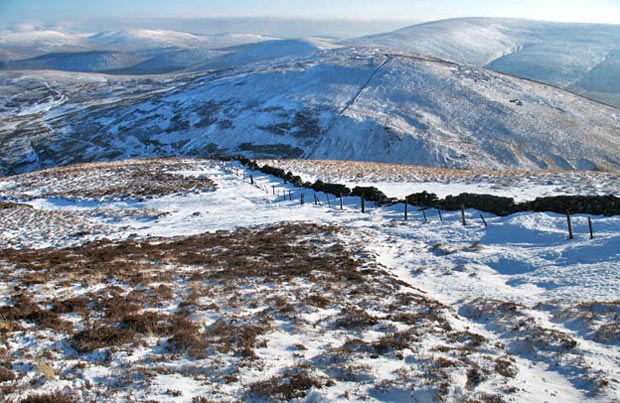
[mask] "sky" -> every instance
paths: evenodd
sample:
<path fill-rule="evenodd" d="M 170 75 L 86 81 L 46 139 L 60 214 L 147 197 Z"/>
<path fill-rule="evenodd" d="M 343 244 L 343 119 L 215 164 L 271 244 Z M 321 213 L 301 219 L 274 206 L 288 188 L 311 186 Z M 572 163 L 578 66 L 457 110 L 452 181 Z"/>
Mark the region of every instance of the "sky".
<path fill-rule="evenodd" d="M 523 18 L 554 21 L 620 24 L 620 0 L 412 0 L 223 0 L 24 0 L 0 0 L 0 24 L 25 24 L 23 23 L 78 25 L 87 21 L 98 23 L 103 22 L 124 21 L 125 26 L 130 20 L 141 26 L 158 21 L 165 26 L 165 21 L 189 19 L 233 20 L 242 18 L 265 21 L 265 19 L 286 20 L 314 20 L 315 23 L 328 20 L 345 20 L 353 22 L 372 24 L 391 22 L 395 25 L 457 17 L 469 17 L 473 16 Z"/>

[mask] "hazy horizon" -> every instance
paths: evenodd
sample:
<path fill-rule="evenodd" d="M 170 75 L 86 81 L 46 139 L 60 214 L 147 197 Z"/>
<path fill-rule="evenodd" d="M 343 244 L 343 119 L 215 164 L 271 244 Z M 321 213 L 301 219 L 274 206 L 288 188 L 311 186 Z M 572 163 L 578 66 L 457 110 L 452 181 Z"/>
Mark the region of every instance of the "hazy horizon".
<path fill-rule="evenodd" d="M 380 2 L 365 0 L 332 0 L 328 1 L 276 0 L 268 2 L 258 2 L 250 0 L 230 0 L 226 2 L 205 0 L 134 0 L 130 2 L 118 0 L 99 2 L 84 0 L 59 0 L 52 2 L 45 0 L 3 0 L 0 4 L 0 28 L 12 31 L 46 29 L 56 29 L 85 32 L 131 28 L 166 29 L 203 34 L 232 33 L 253 33 L 282 37 L 327 36 L 346 38 L 388 31 L 424 22 L 451 18 L 474 17 L 514 18 L 562 22 L 620 24 L 620 0 L 593 0 L 585 4 L 580 1 L 564 1 L 554 0 L 543 2 L 533 0 L 510 1 L 500 3 L 488 0 L 470 0 L 466 1 L 448 0 L 387 0 Z"/>
<path fill-rule="evenodd" d="M 80 33 L 86 33 L 112 30 L 133 29 L 149 29 L 178 31 L 204 35 L 210 35 L 230 33 L 245 34 L 258 34 L 270 36 L 292 38 L 314 36 L 341 38 L 350 38 L 390 31 L 424 22 L 420 20 L 365 20 L 343 19 L 327 19 L 263 17 L 231 17 L 227 18 L 162 18 L 126 19 L 120 18 L 78 19 L 71 21 L 62 21 L 54 23 L 32 22 L 5 24 L 0 24 L 0 31 L 19 32 L 50 30 L 66 31 Z"/>

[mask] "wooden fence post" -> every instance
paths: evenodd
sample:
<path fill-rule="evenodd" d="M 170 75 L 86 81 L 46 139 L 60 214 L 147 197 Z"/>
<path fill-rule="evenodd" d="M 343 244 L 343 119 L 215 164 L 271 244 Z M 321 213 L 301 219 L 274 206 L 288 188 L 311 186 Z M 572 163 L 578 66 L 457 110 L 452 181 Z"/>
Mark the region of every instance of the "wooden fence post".
<path fill-rule="evenodd" d="M 339 196 L 340 206 L 340 210 L 343 210 L 343 196 L 341 192 Z"/>
<path fill-rule="evenodd" d="M 437 209 L 438 215 L 441 223 L 442 222 L 443 222 L 442 214 L 441 213 L 440 209 Z"/>
<path fill-rule="evenodd" d="M 483 223 L 485 228 L 488 226 L 487 223 L 482 214 L 480 214 L 480 217 Z"/>
<path fill-rule="evenodd" d="M 573 239 L 574 238 L 572 229 L 572 225 L 571 220 L 570 213 L 568 210 L 566 213 L 568 229 L 569 237 L 569 239 Z"/>
<path fill-rule="evenodd" d="M 361 202 L 361 209 L 362 213 L 365 213 L 365 202 L 363 194 L 360 196 Z"/>
<path fill-rule="evenodd" d="M 315 191 L 314 196 L 314 204 L 317 205 L 318 205 L 318 201 L 317 196 Z"/>
<path fill-rule="evenodd" d="M 590 217 L 588 217 L 588 221 L 590 236 L 591 241 L 594 238 L 593 233 L 593 228 L 592 221 Z"/>
<path fill-rule="evenodd" d="M 331 208 L 331 204 L 329 196 L 330 195 L 326 193 L 325 196 L 326 194 L 326 198 L 328 205 L 328 207 Z"/>
<path fill-rule="evenodd" d="M 427 217 L 425 213 L 425 209 L 423 209 L 425 208 L 421 209 L 422 213 L 423 213 L 424 223 L 428 222 Z"/>
<path fill-rule="evenodd" d="M 407 221 L 408 219 L 408 202 L 406 198 L 405 197 L 404 214 L 404 220 Z"/>
<path fill-rule="evenodd" d="M 305 196 L 303 192 L 300 195 L 300 204 L 303 205 L 304 205 L 305 199 L 304 201 Z"/>
<path fill-rule="evenodd" d="M 250 175 L 250 182 L 253 186 L 254 184 L 254 180 L 253 175 Z"/>
<path fill-rule="evenodd" d="M 277 187 L 274 185 L 272 186 L 273 194 L 274 196 L 276 193 L 275 188 Z"/>
<path fill-rule="evenodd" d="M 464 226 L 468 225 L 466 223 L 465 212 L 465 208 L 463 204 L 461 206 L 461 211 L 462 225 Z"/>

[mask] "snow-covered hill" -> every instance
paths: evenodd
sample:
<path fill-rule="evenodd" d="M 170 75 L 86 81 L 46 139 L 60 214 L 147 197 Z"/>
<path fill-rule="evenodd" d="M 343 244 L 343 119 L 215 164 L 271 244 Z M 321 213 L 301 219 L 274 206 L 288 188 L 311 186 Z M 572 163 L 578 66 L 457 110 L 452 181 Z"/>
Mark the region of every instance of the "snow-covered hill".
<path fill-rule="evenodd" d="M 35 31 L 15 32 L 2 32 L 0 35 L 0 48 L 6 51 L 27 56 L 36 56 L 47 53 L 56 52 L 71 51 L 75 52 L 89 50 L 87 43 L 88 34 L 81 34 L 62 32 L 55 30 L 39 30 Z"/>
<path fill-rule="evenodd" d="M 234 34 L 200 35 L 174 31 L 137 29 L 126 29 L 115 31 L 106 31 L 93 34 L 81 34 L 53 31 L 3 32 L 0 36 L 0 59 L 5 69 L 50 69 L 66 71 L 94 71 L 101 72 L 113 70 L 131 74 L 158 73 L 178 70 L 206 63 L 223 55 L 248 50 L 233 48 L 268 41 L 277 41 L 277 38 L 252 34 Z M 297 54 L 288 43 L 284 42 L 279 55 Z M 108 59 L 103 61 L 84 60 L 93 58 Z M 254 60 L 261 60 L 269 57 L 267 52 L 263 57 Z M 224 52 L 217 49 L 230 48 Z M 98 65 L 102 68 L 92 68 Z"/>
<path fill-rule="evenodd" d="M 33 58 L 10 62 L 8 64 L 8 68 L 22 70 L 30 69 L 37 70 L 55 70 L 85 72 L 101 72 L 128 68 L 144 60 L 145 59 L 125 52 L 107 51 L 91 51 L 87 52 L 67 53 L 51 53 Z"/>
<path fill-rule="evenodd" d="M 390 47 L 430 55 L 444 59 L 477 66 L 485 66 L 493 70 L 552 84 L 616 106 L 620 105 L 620 92 L 615 84 L 609 86 L 604 84 L 619 81 L 620 69 L 618 60 L 620 49 L 620 25 L 573 24 L 490 18 L 463 18 L 432 22 L 413 26 L 396 31 L 352 40 L 346 43 L 356 45 Z"/>
<path fill-rule="evenodd" d="M 192 67 L 196 71 L 214 69 L 233 68 L 246 65 L 255 62 L 314 52 L 320 49 L 322 43 L 302 40 L 272 40 L 220 49 L 227 53 L 207 63 Z"/>
<path fill-rule="evenodd" d="M 111 47 L 115 49 L 121 48 L 135 50 L 142 49 L 165 48 L 171 47 L 182 48 L 202 47 L 209 42 L 207 38 L 189 33 L 163 30 L 131 29 L 114 31 L 107 31 L 95 34 L 88 37 L 89 41 L 103 47 Z"/>
<path fill-rule="evenodd" d="M 620 165 L 620 111 L 548 86 L 487 71 L 417 55 L 365 49 L 344 48 L 213 73 L 198 73 L 154 78 L 108 77 L 54 73 L 34 76 L 10 73 L 2 92 L 0 115 L 2 132 L 0 152 L 4 173 L 25 171 L 75 162 L 139 156 L 238 154 L 261 157 L 303 157 L 398 162 L 422 165 L 467 168 L 504 168 L 617 169 Z"/>

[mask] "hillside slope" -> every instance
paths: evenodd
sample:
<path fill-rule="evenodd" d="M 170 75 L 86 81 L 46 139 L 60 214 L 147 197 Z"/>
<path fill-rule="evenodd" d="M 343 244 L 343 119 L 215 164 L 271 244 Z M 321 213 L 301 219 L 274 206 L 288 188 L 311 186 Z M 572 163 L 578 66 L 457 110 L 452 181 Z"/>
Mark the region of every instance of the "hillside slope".
<path fill-rule="evenodd" d="M 413 54 L 366 49 L 344 48 L 213 73 L 200 73 L 154 78 L 111 77 L 55 73 L 36 77 L 14 73 L 9 75 L 0 100 L 0 156 L 4 173 L 9 174 L 76 162 L 133 157 L 182 155 L 193 156 L 242 154 L 253 157 L 296 157 L 396 162 L 431 166 L 465 168 L 503 168 L 618 169 L 620 165 L 620 111 L 542 84 Z"/>
<path fill-rule="evenodd" d="M 23 70 L 56 70 L 86 72 L 99 72 L 126 68 L 135 65 L 145 59 L 125 52 L 101 51 L 88 51 L 90 52 L 62 53 L 52 53 L 28 59 L 10 62 L 7 66 L 12 69 Z"/>
<path fill-rule="evenodd" d="M 36 393 L 48 393 L 37 401 L 286 402 L 510 402 L 589 403 L 612 402 L 618 398 L 620 343 L 618 290 L 620 286 L 620 217 L 573 215 L 574 239 L 567 240 L 564 214 L 522 213 L 502 218 L 468 208 L 463 226 L 461 211 L 422 211 L 411 205 L 405 221 L 403 203 L 380 207 L 368 202 L 362 214 L 358 196 L 344 196 L 340 205 L 336 196 L 301 188 L 233 162 L 193 159 L 157 159 L 76 165 L 0 179 L 0 270 L 3 358 L 1 367 L 3 401 L 20 401 Z M 523 176 L 504 173 L 501 182 L 489 176 L 425 170 L 428 179 L 443 178 L 450 195 L 492 184 L 494 194 L 518 196 L 525 185 L 546 187 L 553 194 L 590 191 L 603 174 L 588 172 Z M 401 172 L 386 166 L 381 179 L 361 179 L 384 190 L 385 181 L 398 181 L 398 192 L 417 184 L 433 191 L 438 184 L 394 176 Z M 350 174 L 349 163 L 333 162 L 329 173 L 338 184 Z M 620 175 L 609 175 L 618 193 Z M 595 238 L 589 238 L 588 222 L 594 222 Z"/>
<path fill-rule="evenodd" d="M 620 25 L 554 23 L 523 20 L 486 18 L 462 18 L 432 22 L 418 25 L 392 32 L 356 39 L 346 43 L 350 45 L 375 46 L 388 47 L 435 56 L 444 59 L 477 66 L 484 66 L 493 70 L 558 86 L 616 106 L 620 106 L 620 92 L 616 86 L 601 86 L 600 83 L 617 82 L 620 75 Z"/>

